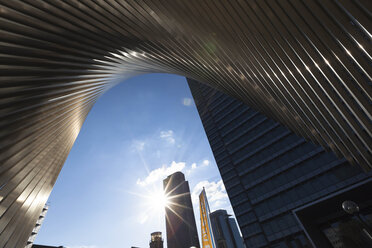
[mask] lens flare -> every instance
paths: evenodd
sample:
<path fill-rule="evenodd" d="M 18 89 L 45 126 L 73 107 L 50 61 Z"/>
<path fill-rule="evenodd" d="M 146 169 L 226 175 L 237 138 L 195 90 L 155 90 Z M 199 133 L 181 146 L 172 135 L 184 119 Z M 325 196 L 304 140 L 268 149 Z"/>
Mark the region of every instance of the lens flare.
<path fill-rule="evenodd" d="M 147 198 L 147 205 L 154 210 L 158 211 L 164 211 L 165 207 L 168 207 L 170 203 L 169 199 L 165 194 L 163 190 L 155 190 L 157 191 L 149 192 L 150 193 Z"/>

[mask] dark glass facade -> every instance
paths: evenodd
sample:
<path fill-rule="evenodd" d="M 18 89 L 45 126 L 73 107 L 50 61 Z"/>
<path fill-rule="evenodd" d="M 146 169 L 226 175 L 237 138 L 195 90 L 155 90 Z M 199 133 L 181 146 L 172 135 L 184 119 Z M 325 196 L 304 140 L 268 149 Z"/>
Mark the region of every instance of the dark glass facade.
<path fill-rule="evenodd" d="M 213 234 L 215 242 L 217 248 L 244 248 L 244 245 L 238 229 L 234 218 L 229 215 L 226 210 L 217 210 L 209 214 L 212 226 Z"/>
<path fill-rule="evenodd" d="M 188 182 L 182 172 L 177 172 L 170 175 L 163 181 L 164 191 L 169 200 L 169 206 L 165 208 L 166 220 L 167 246 L 169 248 L 187 248 L 194 247 L 198 248 L 200 247 L 196 225 L 194 213 L 191 198 L 190 190 Z"/>
<path fill-rule="evenodd" d="M 324 232 L 317 231 L 311 232 L 311 226 L 338 220 L 347 213 L 342 213 L 340 201 L 354 198 L 357 194 L 345 195 L 355 184 L 370 185 L 371 173 L 363 173 L 358 167 L 350 165 L 345 159 L 339 159 L 332 153 L 296 135 L 285 127 L 237 100 L 196 81 L 188 79 L 189 85 L 223 180 L 245 242 L 248 248 L 259 247 L 283 248 L 312 247 L 323 240 L 322 247 L 335 247 Z M 334 208 L 335 215 L 332 220 L 316 214 L 316 210 L 312 205 L 316 202 L 324 202 L 323 209 Z M 365 211 L 369 212 L 371 195 L 366 188 L 358 190 L 360 197 L 359 202 Z M 320 218 L 317 224 L 302 218 L 310 214 Z M 296 211 L 302 207 L 306 210 Z M 319 226 L 315 230 L 322 230 Z"/>

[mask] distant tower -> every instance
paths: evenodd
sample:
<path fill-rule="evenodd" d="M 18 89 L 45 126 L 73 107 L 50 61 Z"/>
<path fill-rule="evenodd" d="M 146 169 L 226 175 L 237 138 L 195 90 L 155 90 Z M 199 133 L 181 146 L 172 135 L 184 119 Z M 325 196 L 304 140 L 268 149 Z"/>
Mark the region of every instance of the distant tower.
<path fill-rule="evenodd" d="M 228 215 L 226 210 L 216 210 L 210 214 L 211 223 L 215 241 L 217 245 L 217 248 L 244 248 L 242 237 L 240 235 L 235 219 Z"/>
<path fill-rule="evenodd" d="M 163 248 L 163 244 L 162 233 L 160 232 L 155 232 L 151 233 L 151 235 L 150 248 Z"/>
<path fill-rule="evenodd" d="M 197 248 L 200 248 L 194 213 L 190 193 L 189 185 L 185 178 L 184 174 L 180 172 L 176 172 L 165 179 L 163 183 L 165 193 L 170 200 L 169 207 L 168 205 L 165 210 L 166 216 L 167 248 L 189 248 L 193 246 Z"/>

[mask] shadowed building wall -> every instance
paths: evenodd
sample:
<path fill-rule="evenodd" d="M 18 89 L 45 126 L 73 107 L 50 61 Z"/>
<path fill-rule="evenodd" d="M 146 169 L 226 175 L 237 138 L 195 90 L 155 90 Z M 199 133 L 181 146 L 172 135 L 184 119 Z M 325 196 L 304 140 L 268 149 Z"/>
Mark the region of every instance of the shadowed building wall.
<path fill-rule="evenodd" d="M 349 1 L 345 0 L 307 1 L 292 0 L 272 1 L 222 1 L 208 0 L 168 1 L 104 0 L 100 1 L 80 0 L 53 1 L 31 0 L 18 1 L 0 0 L 0 216 L 0 247 L 23 248 L 47 200 L 60 171 L 87 115 L 99 96 L 126 78 L 145 73 L 161 72 L 178 74 L 204 82 L 221 91 L 237 98 L 269 117 L 281 123 L 298 135 L 319 145 L 367 171 L 371 169 L 372 132 L 371 113 L 371 0 Z"/>
<path fill-rule="evenodd" d="M 193 246 L 199 248 L 200 246 L 197 231 L 193 207 L 192 204 L 190 191 L 188 182 L 186 181 L 183 172 L 177 172 L 164 179 L 163 184 L 165 193 L 169 200 L 168 206 L 165 208 L 166 218 L 167 248 L 189 248 Z"/>
<path fill-rule="evenodd" d="M 304 229 L 296 219 L 296 215 L 292 212 L 305 205 L 321 201 L 325 202 L 321 207 L 306 209 L 304 219 L 309 216 L 324 222 L 337 222 L 346 215 L 341 208 L 342 201 L 333 201 L 323 200 L 324 197 L 341 192 L 344 196 L 343 200 L 348 200 L 353 197 L 364 206 L 366 216 L 372 213 L 372 205 L 369 191 L 370 187 L 353 194 L 346 194 L 355 184 L 367 184 L 371 178 L 372 173 L 365 173 L 357 167 L 351 165 L 344 159 L 339 159 L 332 153 L 325 151 L 322 147 L 315 145 L 296 135 L 285 127 L 243 103 L 218 91 L 196 81 L 188 79 L 191 91 L 225 186 L 247 247 L 298 248 L 311 247 L 311 243 L 306 236 Z M 323 242 L 316 247 L 332 248 L 321 228 L 315 227 L 319 232 L 313 238 L 314 242 Z M 327 219 L 331 214 L 324 209 L 331 209 L 334 214 L 331 219 Z"/>

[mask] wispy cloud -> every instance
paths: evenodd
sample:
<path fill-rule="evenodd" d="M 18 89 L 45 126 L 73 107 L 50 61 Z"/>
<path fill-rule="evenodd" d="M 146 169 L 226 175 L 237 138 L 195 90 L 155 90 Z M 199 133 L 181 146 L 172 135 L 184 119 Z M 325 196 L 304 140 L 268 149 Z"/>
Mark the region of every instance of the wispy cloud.
<path fill-rule="evenodd" d="M 192 163 L 191 168 L 193 170 L 197 168 L 197 164 L 196 163 Z"/>
<path fill-rule="evenodd" d="M 178 171 L 182 171 L 185 168 L 186 164 L 185 162 L 178 162 L 173 161 L 169 166 L 163 165 L 162 167 L 152 170 L 148 175 L 148 176 L 143 179 L 138 179 L 137 182 L 138 185 L 145 186 L 158 182 L 164 179 L 169 175 L 173 173 Z"/>
<path fill-rule="evenodd" d="M 133 140 L 131 146 L 132 150 L 135 151 L 140 151 L 144 150 L 145 146 L 146 143 L 143 141 L 137 140 Z"/>
<path fill-rule="evenodd" d="M 191 168 L 187 170 L 187 173 L 190 173 L 195 170 L 201 167 L 206 167 L 210 165 L 210 161 L 206 159 L 204 160 L 198 165 L 196 163 L 192 163 L 191 166 Z"/>
<path fill-rule="evenodd" d="M 208 160 L 203 160 L 202 163 L 203 166 L 208 166 L 210 163 L 210 161 Z"/>
<path fill-rule="evenodd" d="M 193 189 L 192 194 L 192 198 L 194 205 L 194 206 L 198 206 L 199 202 L 199 195 L 203 188 L 204 187 L 205 188 L 208 200 L 211 210 L 212 211 L 217 210 L 215 209 L 223 208 L 229 205 L 229 200 L 223 183 L 222 180 L 216 181 L 217 182 L 211 181 L 211 182 L 206 180 L 198 183 Z"/>
<path fill-rule="evenodd" d="M 183 98 L 183 102 L 182 102 L 184 106 L 192 106 L 193 104 L 193 99 L 189 98 Z"/>
<path fill-rule="evenodd" d="M 142 179 L 138 178 L 136 184 L 142 186 L 146 186 L 152 184 L 154 184 L 161 181 L 171 174 L 172 174 L 178 171 L 182 171 L 188 175 L 192 172 L 200 168 L 209 166 L 210 165 L 210 161 L 206 159 L 199 163 L 193 163 L 190 165 L 188 165 L 184 162 L 178 162 L 172 161 L 170 165 L 163 164 L 161 167 L 151 170 L 146 177 Z"/>
<path fill-rule="evenodd" d="M 174 132 L 172 130 L 168 130 L 166 131 L 161 131 L 160 134 L 160 138 L 165 140 L 166 141 L 170 144 L 174 144 L 175 143 Z"/>

